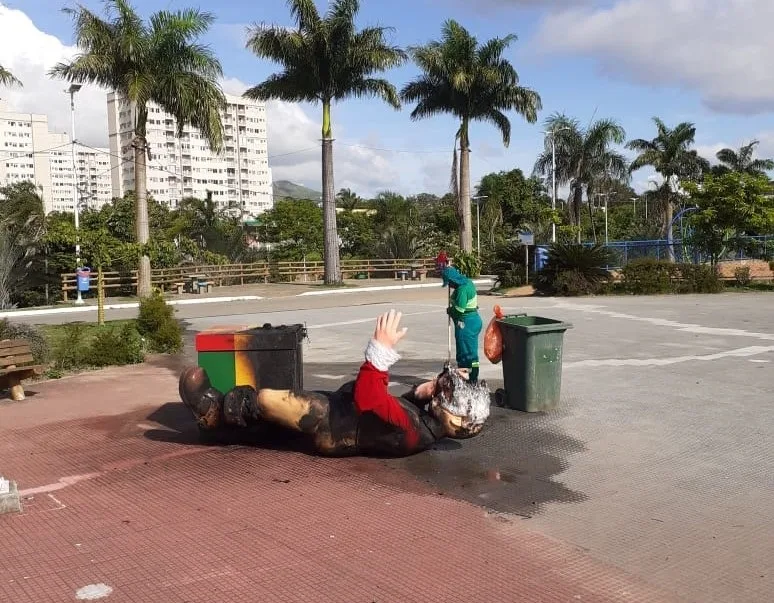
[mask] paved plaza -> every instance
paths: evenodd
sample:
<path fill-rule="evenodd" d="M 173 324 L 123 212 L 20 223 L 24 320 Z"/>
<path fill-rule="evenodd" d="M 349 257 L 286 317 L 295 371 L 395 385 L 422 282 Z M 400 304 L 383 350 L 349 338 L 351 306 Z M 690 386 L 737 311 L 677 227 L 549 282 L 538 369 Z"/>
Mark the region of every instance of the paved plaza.
<path fill-rule="evenodd" d="M 33 385 L 28 402 L 0 404 L 0 472 L 18 481 L 25 498 L 24 514 L 0 516 L 0 601 L 71 601 L 81 587 L 107 585 L 106 601 L 517 601 L 648 601 L 741 602 L 774 600 L 774 320 L 771 294 L 738 295 L 561 299 L 480 297 L 485 324 L 496 302 L 508 313 L 527 312 L 573 323 L 565 338 L 562 405 L 556 412 L 532 415 L 496 408 L 482 435 L 468 441 L 444 442 L 434 450 L 406 459 L 321 459 L 293 449 L 293 442 L 273 441 L 258 447 L 200 445 L 191 420 L 177 401 L 177 372 L 186 359 L 165 360 Z M 396 393 L 440 370 L 447 353 L 445 291 L 432 289 L 348 294 L 178 308 L 188 328 L 187 362 L 192 360 L 193 333 L 213 326 L 306 323 L 305 388 L 331 390 L 355 374 L 376 315 L 392 307 L 401 310 L 409 330 L 391 380 Z M 482 373 L 494 390 L 502 384 L 502 367 L 482 361 Z"/>

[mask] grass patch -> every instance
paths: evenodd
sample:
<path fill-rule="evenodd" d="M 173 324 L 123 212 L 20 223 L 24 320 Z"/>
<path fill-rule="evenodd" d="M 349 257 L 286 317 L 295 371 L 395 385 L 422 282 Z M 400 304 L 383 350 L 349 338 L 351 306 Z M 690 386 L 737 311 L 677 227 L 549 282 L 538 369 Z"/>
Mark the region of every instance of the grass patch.
<path fill-rule="evenodd" d="M 48 339 L 49 344 L 52 349 L 61 345 L 66 338 L 71 325 L 75 324 L 82 325 L 81 341 L 84 345 L 91 343 L 101 329 L 96 323 L 76 322 L 56 325 L 41 325 L 40 328 Z M 125 320 L 106 321 L 105 328 L 110 326 L 120 328 L 127 324 L 136 325 L 136 319 L 129 319 Z"/>
<path fill-rule="evenodd" d="M 146 346 L 138 333 L 136 320 L 107 321 L 102 327 L 95 323 L 75 322 L 58 325 L 45 325 L 40 328 L 48 342 L 50 350 L 50 365 L 44 377 L 51 378 L 59 378 L 68 373 L 75 373 L 89 369 L 140 363 L 144 361 Z"/>
<path fill-rule="evenodd" d="M 726 282 L 726 291 L 733 292 L 774 292 L 774 282 L 770 281 L 752 281 L 745 285 L 740 285 L 733 281 Z"/>

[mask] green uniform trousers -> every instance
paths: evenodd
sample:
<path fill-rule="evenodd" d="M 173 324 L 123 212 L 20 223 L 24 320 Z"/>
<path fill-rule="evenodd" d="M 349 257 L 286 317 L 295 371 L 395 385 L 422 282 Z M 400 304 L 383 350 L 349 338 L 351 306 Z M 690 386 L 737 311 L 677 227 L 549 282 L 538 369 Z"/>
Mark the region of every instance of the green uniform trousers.
<path fill-rule="evenodd" d="M 460 319 L 454 321 L 455 329 L 456 359 L 458 367 L 470 369 L 470 380 L 473 382 L 477 381 L 479 372 L 479 357 L 478 353 L 479 343 L 479 337 L 483 327 L 482 320 L 478 312 L 466 314 Z"/>

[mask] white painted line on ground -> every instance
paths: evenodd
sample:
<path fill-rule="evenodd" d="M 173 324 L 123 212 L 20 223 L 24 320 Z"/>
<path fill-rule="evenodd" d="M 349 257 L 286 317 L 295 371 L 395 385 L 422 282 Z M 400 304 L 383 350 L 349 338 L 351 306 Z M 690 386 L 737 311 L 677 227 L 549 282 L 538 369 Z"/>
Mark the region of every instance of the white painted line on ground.
<path fill-rule="evenodd" d="M 663 326 L 690 333 L 724 336 L 731 336 L 748 337 L 771 341 L 774 341 L 774 334 L 751 332 L 739 329 L 707 327 L 691 323 L 682 323 L 666 319 L 639 316 L 601 309 L 605 306 L 575 303 L 561 300 L 557 300 L 554 307 L 559 308 L 603 315 L 611 317 L 652 324 L 656 326 Z"/>
<path fill-rule="evenodd" d="M 340 380 L 344 379 L 347 375 L 340 375 L 320 374 L 314 374 L 313 377 L 318 378 L 329 380 Z"/>
<path fill-rule="evenodd" d="M 19 491 L 19 496 L 28 496 L 38 494 L 48 493 L 66 488 L 67 487 L 82 481 L 93 479 L 103 474 L 98 472 L 86 474 L 62 477 L 55 483 L 27 489 Z"/>
<path fill-rule="evenodd" d="M 312 329 L 329 328 L 341 326 L 345 326 L 372 322 L 376 323 L 376 317 L 371 317 L 367 318 L 331 323 L 326 323 L 314 325 L 308 325 L 306 329 Z M 442 311 L 442 309 L 437 310 L 408 313 L 402 313 L 402 317 L 433 314 L 438 313 Z"/>
<path fill-rule="evenodd" d="M 426 284 L 385 285 L 381 286 L 361 287 L 342 289 L 325 289 L 317 291 L 309 291 L 298 294 L 295 296 L 313 296 L 339 294 L 343 294 L 384 291 L 410 289 L 435 288 L 442 289 L 441 283 L 428 283 Z M 494 282 L 489 279 L 477 279 L 472 282 L 478 285 L 490 285 Z"/>
<path fill-rule="evenodd" d="M 704 355 L 696 355 L 661 358 L 642 359 L 638 358 L 622 359 L 593 359 L 563 363 L 563 368 L 595 367 L 612 366 L 616 367 L 625 366 L 663 366 L 693 361 L 711 361 L 733 357 L 748 357 L 766 353 L 774 352 L 774 346 L 750 346 L 717 353 Z"/>
<path fill-rule="evenodd" d="M 97 312 L 97 306 L 93 305 L 83 305 L 81 306 L 73 306 L 38 309 L 28 309 L 0 312 L 0 318 L 13 318 L 18 317 L 63 314 L 91 312 Z M 197 299 L 195 298 L 167 301 L 168 304 L 173 306 L 180 305 L 187 305 L 249 301 L 254 301 L 266 299 L 260 296 L 244 295 L 246 296 L 233 296 L 213 297 Z M 128 302 L 124 303 L 106 304 L 104 310 L 130 309 L 139 308 L 139 302 Z"/>

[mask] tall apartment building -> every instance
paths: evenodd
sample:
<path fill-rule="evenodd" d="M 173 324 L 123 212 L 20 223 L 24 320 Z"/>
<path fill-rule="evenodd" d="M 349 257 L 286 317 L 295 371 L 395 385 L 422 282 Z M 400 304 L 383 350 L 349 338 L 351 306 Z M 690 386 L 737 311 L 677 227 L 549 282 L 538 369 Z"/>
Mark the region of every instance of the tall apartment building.
<path fill-rule="evenodd" d="M 50 131 L 47 116 L 13 111 L 0 102 L 0 186 L 31 180 L 39 189 L 47 213 L 53 211 L 74 212 L 74 205 L 72 149 L 70 135 Z M 111 200 L 112 196 L 111 170 L 109 149 L 96 150 L 76 144 L 76 164 L 78 176 L 78 194 L 82 205 L 97 208 Z"/>
<path fill-rule="evenodd" d="M 147 140 L 151 155 L 147 165 L 147 191 L 155 200 L 174 208 L 186 197 L 206 198 L 208 191 L 221 209 L 232 208 L 246 220 L 271 208 L 273 203 L 271 170 L 268 166 L 266 104 L 227 94 L 227 106 L 222 114 L 225 132 L 224 149 L 217 154 L 211 152 L 206 141 L 195 128 L 185 126 L 182 136 L 178 137 L 175 118 L 154 105 L 148 106 Z M 119 196 L 135 188 L 132 141 L 135 110 L 125 98 L 111 92 L 108 96 L 108 127 L 112 162 L 113 194 Z"/>

